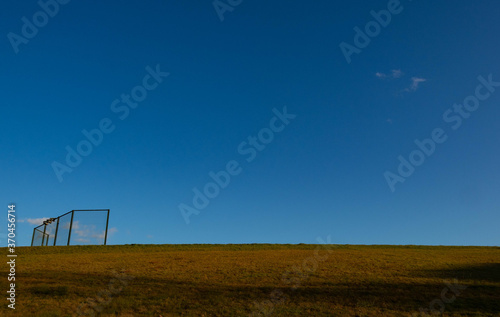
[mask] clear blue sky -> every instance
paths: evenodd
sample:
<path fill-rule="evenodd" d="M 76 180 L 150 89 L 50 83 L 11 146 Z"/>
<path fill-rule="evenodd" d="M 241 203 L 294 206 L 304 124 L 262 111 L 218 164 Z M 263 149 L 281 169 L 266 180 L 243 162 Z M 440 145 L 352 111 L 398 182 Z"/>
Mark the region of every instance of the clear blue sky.
<path fill-rule="evenodd" d="M 8 203 L 16 202 L 18 245 L 30 245 L 33 219 L 56 216 L 73 209 L 111 208 L 110 227 L 115 228 L 108 243 L 316 243 L 316 238 L 330 235 L 332 244 L 401 244 L 500 245 L 500 153 L 499 148 L 500 88 L 480 88 L 482 95 L 489 94 L 459 127 L 453 130 L 457 113 L 448 113 L 448 122 L 442 116 L 477 90 L 478 76 L 500 82 L 498 1 L 402 1 L 387 26 L 347 62 L 340 43 L 354 45 L 355 27 L 362 29 L 374 18 L 369 11 L 387 10 L 388 1 L 244 1 L 219 16 L 211 1 L 182 2 L 174 1 L 75 1 L 59 5 L 59 11 L 33 37 L 13 46 L 11 32 L 22 37 L 23 19 L 44 18 L 36 1 L 6 2 L 1 4 L 1 117 L 2 121 L 0 190 L 5 216 Z M 193 205 L 194 188 L 202 189 L 211 179 L 208 172 L 224 170 L 229 161 L 236 161 L 240 172 L 187 224 L 178 205 Z M 408 160 L 411 152 L 419 149 L 413 141 L 430 138 L 434 129 L 442 129 L 447 137 L 403 183 L 397 182 L 392 191 L 383 173 L 397 173 L 400 155 Z M 107 117 L 115 128 L 69 173 L 63 173 L 61 183 L 53 169 L 54 162 L 66 165 L 67 145 L 74 150 L 85 137 L 81 131 L 95 129 Z M 284 106 L 293 117 L 286 126 L 274 121 L 275 127 L 282 128 L 253 160 L 237 150 L 249 151 L 248 136 L 256 136 Z M 134 89 L 157 64 L 161 71 L 170 73 L 134 108 L 115 100 Z M 5 246 L 6 222 L 0 229 Z M 156 82 L 151 76 L 146 83 L 151 86 Z M 267 129 L 260 136 L 269 137 Z"/>

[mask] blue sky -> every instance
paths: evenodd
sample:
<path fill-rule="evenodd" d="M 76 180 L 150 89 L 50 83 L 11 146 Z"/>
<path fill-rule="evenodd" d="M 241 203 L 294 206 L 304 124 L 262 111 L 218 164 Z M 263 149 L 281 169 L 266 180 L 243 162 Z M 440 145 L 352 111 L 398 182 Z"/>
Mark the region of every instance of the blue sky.
<path fill-rule="evenodd" d="M 73 209 L 111 208 L 109 244 L 148 243 L 316 243 L 316 238 L 330 236 L 333 244 L 362 244 L 499 245 L 500 201 L 499 139 L 500 89 L 479 80 L 500 82 L 498 2 L 494 1 L 350 1 L 341 3 L 329 1 L 219 1 L 216 8 L 211 1 L 183 3 L 172 1 L 120 2 L 74 1 L 50 7 L 52 18 L 34 1 L 3 3 L 0 12 L 2 38 L 0 42 L 2 102 L 1 172 L 0 191 L 6 214 L 9 202 L 17 205 L 17 245 L 30 245 L 34 219 L 59 215 Z M 435 128 L 444 133 L 431 154 L 402 182 L 389 184 L 384 174 L 398 175 L 399 155 L 409 162 L 411 153 L 420 150 L 413 141 L 431 139 Z M 226 170 L 229 163 L 234 173 L 222 188 L 215 189 L 206 207 L 197 209 L 193 204 L 194 187 L 201 191 L 214 180 L 208 174 Z M 104 119 L 107 130 L 91 149 L 79 147 L 86 155 L 72 168 L 66 162 L 68 147 L 75 150 L 86 138 L 82 131 L 96 129 Z M 475 101 L 478 88 L 482 98 L 474 111 L 468 111 L 457 129 L 454 105 Z M 383 9 L 391 15 L 390 21 L 370 35 L 356 35 L 356 27 L 365 34 L 367 25 L 375 28 L 373 11 L 380 15 Z M 254 157 L 249 163 L 250 135 L 258 138 Z M 199 212 L 185 218 L 178 207 L 182 204 Z M 73 171 L 56 176 L 54 161 Z M 121 98 L 134 92 L 140 102 L 126 104 Z M 35 18 L 40 26 L 35 36 L 29 26 L 22 27 Z M 356 47 L 355 36 L 369 38 L 364 48 Z M 357 48 L 347 59 L 341 43 Z M 288 123 L 276 116 L 284 111 L 290 113 Z M 6 223 L 1 241 L 5 245 Z"/>

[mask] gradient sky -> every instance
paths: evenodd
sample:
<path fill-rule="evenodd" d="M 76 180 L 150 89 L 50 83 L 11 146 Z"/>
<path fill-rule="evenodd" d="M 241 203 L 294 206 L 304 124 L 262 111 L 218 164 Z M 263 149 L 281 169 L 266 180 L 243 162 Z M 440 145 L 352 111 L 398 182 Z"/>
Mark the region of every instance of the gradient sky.
<path fill-rule="evenodd" d="M 342 42 L 354 45 L 355 27 L 362 29 L 375 18 L 369 12 L 387 9 L 388 1 L 244 1 L 223 14 L 222 22 L 211 1 L 182 2 L 174 1 L 72 1 L 64 5 L 27 43 L 20 43 L 16 54 L 7 34 L 22 35 L 23 17 L 31 21 L 40 8 L 36 0 L 1 3 L 0 24 L 4 40 L 0 41 L 2 101 L 0 105 L 2 123 L 0 191 L 5 215 L 9 202 L 17 203 L 17 245 L 30 245 L 34 219 L 57 216 L 73 209 L 111 208 L 110 225 L 116 231 L 107 239 L 109 244 L 144 243 L 315 243 L 317 238 L 331 236 L 331 244 L 365 244 L 500 245 L 500 155 L 499 146 L 500 88 L 491 94 L 456 130 L 444 120 L 442 114 L 474 93 L 481 75 L 500 82 L 498 1 L 401 1 L 402 12 L 392 15 L 391 22 L 348 62 L 339 47 Z M 211 179 L 208 172 L 224 170 L 230 160 L 238 161 L 241 172 L 186 225 L 178 204 L 192 205 L 193 188 L 202 189 Z M 387 171 L 397 173 L 400 155 L 407 159 L 417 147 L 413 140 L 430 138 L 433 129 L 442 128 L 448 138 L 392 192 L 383 174 Z M 105 117 L 112 121 L 115 129 L 60 182 L 52 167 L 54 161 L 65 164 L 67 146 L 75 149 L 85 137 L 81 130 L 94 130 Z M 112 102 L 141 84 L 149 66 L 170 73 L 123 121 L 112 109 Z M 296 115 L 250 163 L 238 150 L 239 145 L 269 125 L 274 109 Z M 5 246 L 6 222 L 0 229 Z"/>

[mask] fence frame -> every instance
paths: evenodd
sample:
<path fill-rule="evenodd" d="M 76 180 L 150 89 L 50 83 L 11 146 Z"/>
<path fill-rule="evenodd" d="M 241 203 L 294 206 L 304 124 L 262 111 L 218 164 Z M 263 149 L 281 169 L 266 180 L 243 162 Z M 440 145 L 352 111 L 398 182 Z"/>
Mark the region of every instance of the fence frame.
<path fill-rule="evenodd" d="M 60 218 L 65 216 L 71 213 L 71 217 L 68 235 L 67 247 L 70 245 L 72 228 L 73 224 L 74 214 L 75 211 L 107 211 L 106 222 L 105 232 L 104 239 L 104 246 L 107 242 L 108 229 L 110 209 L 80 209 L 76 210 L 72 210 L 59 216 L 55 218 L 50 218 L 46 220 L 40 225 L 34 228 L 32 237 L 31 246 L 33 246 L 36 230 L 41 231 L 43 236 L 41 246 L 48 246 L 49 238 L 45 236 L 50 236 L 46 232 L 46 227 L 57 220 L 53 246 L 56 246 L 57 236 L 58 235 L 59 223 Z M 39 228 L 43 226 L 43 232 Z M 47 239 L 47 241 L 44 240 Z"/>

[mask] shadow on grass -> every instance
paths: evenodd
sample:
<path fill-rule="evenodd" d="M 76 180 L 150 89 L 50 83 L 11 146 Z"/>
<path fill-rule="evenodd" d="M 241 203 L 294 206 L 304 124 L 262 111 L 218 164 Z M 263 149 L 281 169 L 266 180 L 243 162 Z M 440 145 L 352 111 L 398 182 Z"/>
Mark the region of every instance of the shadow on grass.
<path fill-rule="evenodd" d="M 63 296 L 68 294 L 68 287 L 66 286 L 56 286 L 44 284 L 40 284 L 42 285 L 35 286 L 30 289 L 31 294 L 39 295 L 58 296 Z"/>
<path fill-rule="evenodd" d="M 426 277 L 436 277 L 446 279 L 456 279 L 464 281 L 489 282 L 494 283 L 500 283 L 500 263 L 485 263 L 485 264 L 465 266 L 461 266 L 451 267 L 446 269 L 432 270 L 425 270 L 414 272 L 418 275 Z"/>

